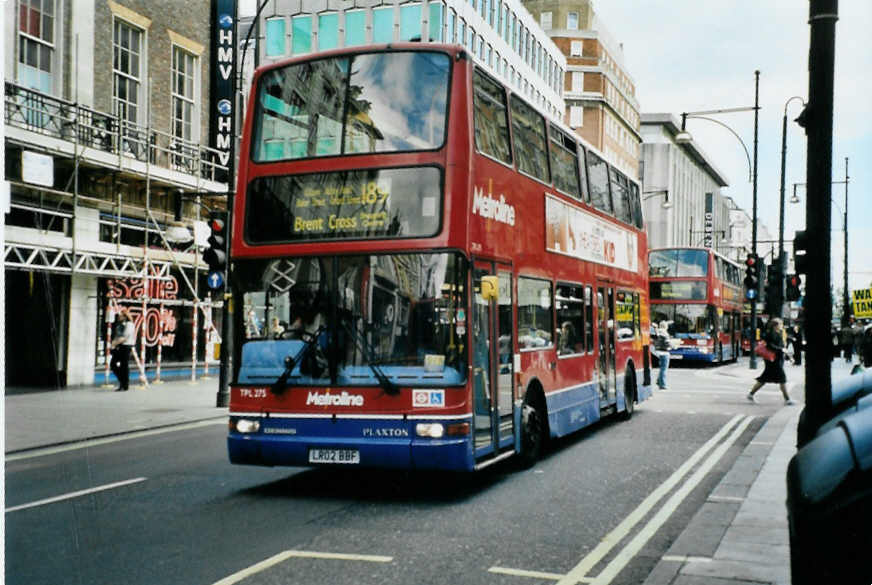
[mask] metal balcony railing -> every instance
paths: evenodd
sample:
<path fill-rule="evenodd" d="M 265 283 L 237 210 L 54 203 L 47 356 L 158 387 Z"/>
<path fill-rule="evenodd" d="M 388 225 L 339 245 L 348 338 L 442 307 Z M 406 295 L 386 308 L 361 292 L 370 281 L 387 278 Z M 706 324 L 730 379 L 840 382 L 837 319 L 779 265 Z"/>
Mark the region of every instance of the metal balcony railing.
<path fill-rule="evenodd" d="M 110 153 L 116 154 L 213 181 L 226 182 L 227 165 L 220 165 L 218 150 L 176 137 L 171 134 L 131 123 L 119 117 L 101 112 L 6 81 L 5 86 L 5 124 Z"/>

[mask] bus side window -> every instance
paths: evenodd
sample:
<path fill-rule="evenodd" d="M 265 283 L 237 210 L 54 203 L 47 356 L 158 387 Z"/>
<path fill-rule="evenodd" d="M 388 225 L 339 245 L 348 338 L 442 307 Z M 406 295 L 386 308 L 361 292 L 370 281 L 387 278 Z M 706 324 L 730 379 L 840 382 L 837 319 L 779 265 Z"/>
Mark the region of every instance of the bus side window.
<path fill-rule="evenodd" d="M 593 322 L 593 307 L 592 290 L 591 286 L 586 286 L 584 290 L 585 330 L 585 348 L 587 352 L 593 352 L 594 345 Z"/>
<path fill-rule="evenodd" d="M 579 195 L 576 143 L 552 124 L 550 128 L 550 157 L 553 173 L 554 187 L 559 191 L 578 199 Z"/>
<path fill-rule="evenodd" d="M 602 159 L 591 151 L 587 151 L 588 175 L 590 186 L 590 190 L 591 204 L 596 208 L 606 212 L 613 215 L 613 208 L 611 195 L 609 185 L 609 168 L 607 163 Z"/>
<path fill-rule="evenodd" d="M 521 172 L 550 184 L 550 173 L 548 161 L 548 148 L 544 120 L 538 112 L 513 94 L 511 102 L 511 121 L 515 152 L 515 158 L 518 163 L 518 168 Z"/>
<path fill-rule="evenodd" d="M 506 95 L 503 87 L 488 78 L 476 69 L 474 81 L 474 115 L 475 137 L 476 146 L 479 151 L 504 163 L 511 164 L 512 160 L 509 136 L 507 116 Z"/>
<path fill-rule="evenodd" d="M 581 286 L 565 284 L 558 284 L 556 300 L 558 329 L 558 354 L 563 355 L 580 354 L 584 352 L 584 313 L 583 294 Z"/>
<path fill-rule="evenodd" d="M 521 277 L 518 280 L 518 341 L 521 349 L 540 349 L 551 346 L 554 338 L 553 332 L 552 289 L 550 281 Z"/>

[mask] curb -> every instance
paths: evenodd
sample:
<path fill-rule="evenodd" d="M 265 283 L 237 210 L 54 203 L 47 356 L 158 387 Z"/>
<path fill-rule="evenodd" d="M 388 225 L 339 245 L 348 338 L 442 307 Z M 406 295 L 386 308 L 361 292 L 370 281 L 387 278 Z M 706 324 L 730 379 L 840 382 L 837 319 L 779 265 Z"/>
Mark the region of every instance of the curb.
<path fill-rule="evenodd" d="M 6 459 L 31 455 L 36 456 L 39 451 L 55 449 L 80 445 L 128 436 L 133 436 L 154 431 L 169 430 L 176 427 L 184 427 L 201 423 L 226 419 L 227 414 L 217 416 L 194 419 L 172 423 L 161 424 L 148 427 L 115 432 L 74 439 L 7 451 L 3 454 Z"/>

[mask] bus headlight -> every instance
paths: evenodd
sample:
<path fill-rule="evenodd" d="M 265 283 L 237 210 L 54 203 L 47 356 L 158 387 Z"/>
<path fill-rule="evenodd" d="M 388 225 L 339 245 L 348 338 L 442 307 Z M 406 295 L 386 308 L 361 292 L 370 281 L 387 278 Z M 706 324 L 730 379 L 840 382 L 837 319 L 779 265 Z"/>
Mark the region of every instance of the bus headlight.
<path fill-rule="evenodd" d="M 444 436 L 444 426 L 440 423 L 417 423 L 415 430 L 417 436 L 421 437 L 436 438 L 440 438 Z"/>
<path fill-rule="evenodd" d="M 256 420 L 244 419 L 237 419 L 235 422 L 231 420 L 231 430 L 241 433 L 255 433 L 259 431 L 260 427 L 260 422 Z"/>

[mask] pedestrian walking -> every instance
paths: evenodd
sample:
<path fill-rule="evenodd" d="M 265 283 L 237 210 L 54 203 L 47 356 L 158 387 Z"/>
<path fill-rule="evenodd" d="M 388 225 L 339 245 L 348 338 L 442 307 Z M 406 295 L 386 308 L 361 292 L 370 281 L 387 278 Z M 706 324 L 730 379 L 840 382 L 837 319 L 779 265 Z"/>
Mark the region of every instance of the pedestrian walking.
<path fill-rule="evenodd" d="M 852 358 L 854 342 L 853 318 L 849 318 L 849 321 L 840 329 L 839 339 L 845 361 L 849 363 L 852 362 Z"/>
<path fill-rule="evenodd" d="M 768 348 L 776 354 L 773 360 L 764 360 L 764 370 L 748 393 L 747 399 L 752 402 L 756 402 L 755 394 L 765 383 L 778 383 L 786 405 L 794 404 L 787 391 L 786 384 L 786 377 L 783 366 L 784 362 L 784 347 L 783 324 L 782 320 L 778 318 L 773 318 L 768 323 L 763 335 L 763 340 Z"/>
<path fill-rule="evenodd" d="M 791 338 L 793 347 L 793 363 L 796 365 L 802 365 L 803 334 L 800 325 L 798 324 L 794 324 Z"/>
<path fill-rule="evenodd" d="M 659 364 L 659 373 L 657 383 L 659 388 L 663 390 L 667 390 L 666 375 L 670 360 L 670 345 L 668 329 L 668 325 L 666 321 L 662 321 L 654 330 L 654 343 L 655 355 L 657 356 Z"/>
<path fill-rule="evenodd" d="M 115 326 L 115 336 L 111 343 L 111 368 L 113 372 L 118 380 L 119 385 L 114 391 L 127 391 L 129 387 L 129 362 L 131 351 L 135 343 L 135 329 L 129 313 L 127 309 L 122 309 L 119 313 L 118 320 Z"/>

